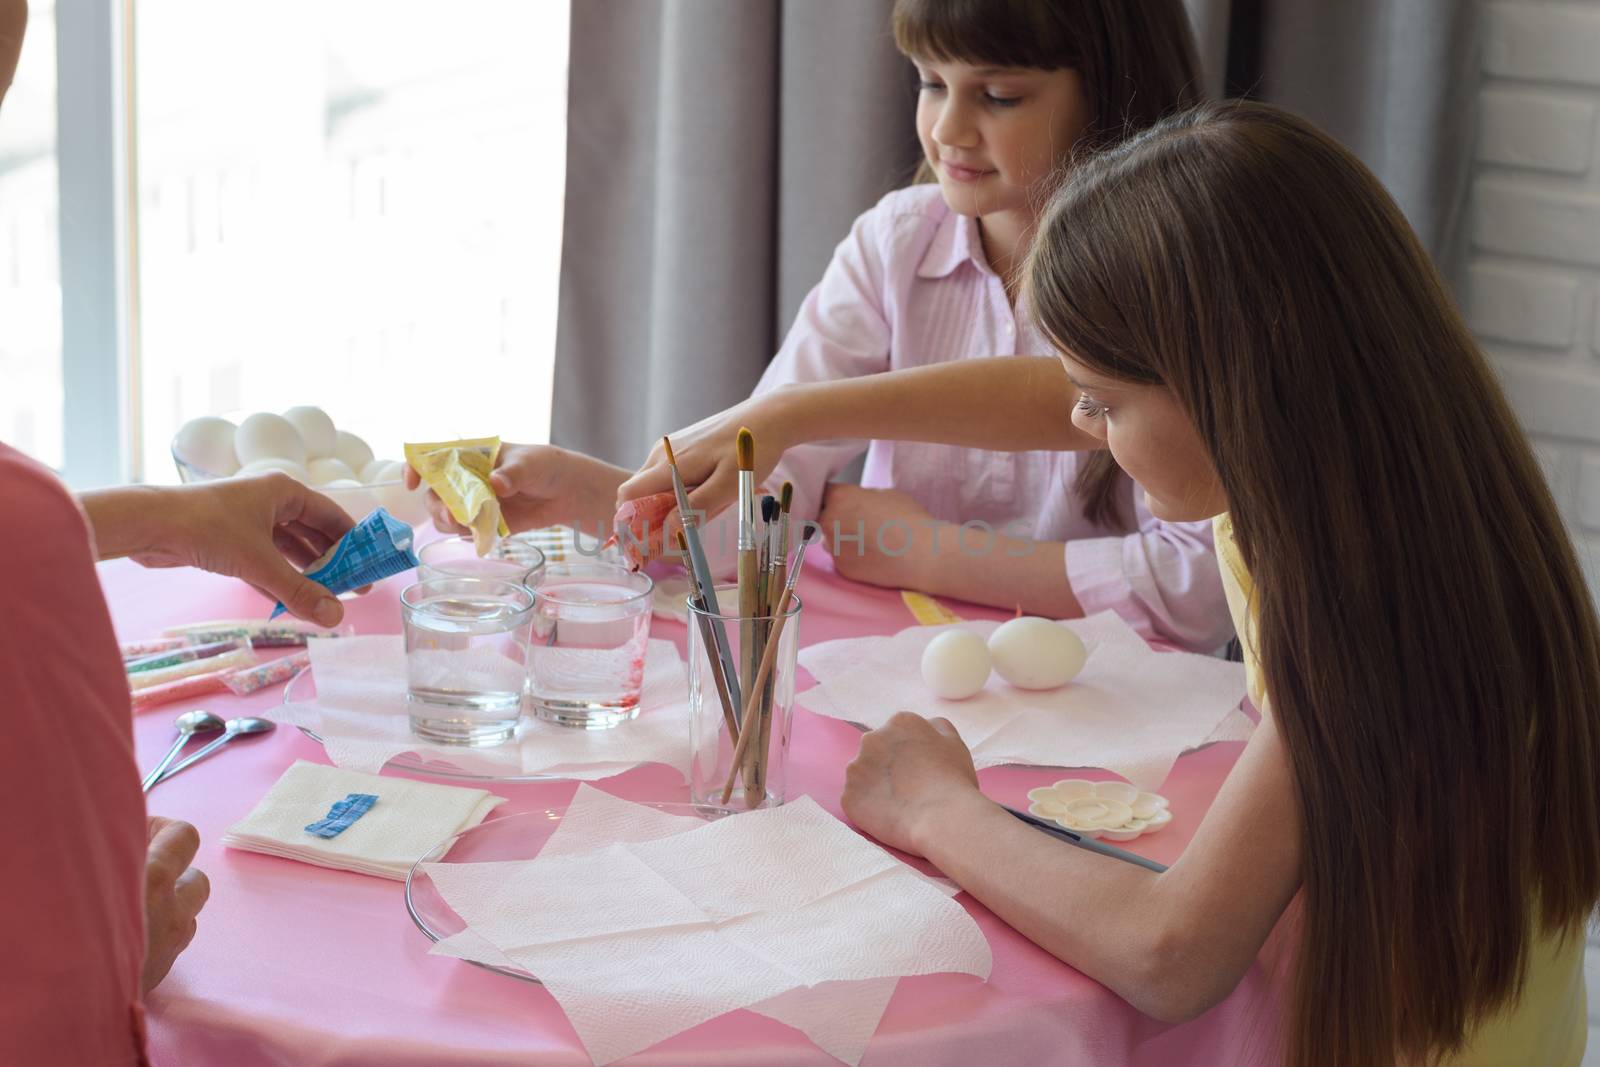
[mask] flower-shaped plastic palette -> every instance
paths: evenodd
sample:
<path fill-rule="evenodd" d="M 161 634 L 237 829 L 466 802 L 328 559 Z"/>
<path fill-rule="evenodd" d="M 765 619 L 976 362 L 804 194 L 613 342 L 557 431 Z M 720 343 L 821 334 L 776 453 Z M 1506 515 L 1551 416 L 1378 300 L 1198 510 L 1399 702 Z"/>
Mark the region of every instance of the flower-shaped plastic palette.
<path fill-rule="evenodd" d="M 1032 789 L 1028 792 L 1031 813 L 1087 837 L 1125 842 L 1160 829 L 1172 820 L 1167 799 L 1154 793 L 1144 792 L 1125 782 L 1063 779 L 1050 786 Z"/>

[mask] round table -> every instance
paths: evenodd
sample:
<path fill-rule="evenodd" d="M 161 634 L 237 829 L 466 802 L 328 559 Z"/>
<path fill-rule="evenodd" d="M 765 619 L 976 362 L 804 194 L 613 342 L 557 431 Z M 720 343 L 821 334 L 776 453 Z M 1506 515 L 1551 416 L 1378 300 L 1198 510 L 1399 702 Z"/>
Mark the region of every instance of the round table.
<path fill-rule="evenodd" d="M 223 830 L 246 814 L 295 759 L 327 762 L 321 747 L 297 730 L 285 727 L 262 739 L 240 743 L 152 790 L 150 812 L 191 821 L 203 837 L 197 862 L 213 885 L 195 940 L 147 1002 L 150 1052 L 155 1065 L 432 1066 L 590 1063 L 562 1011 L 544 989 L 427 953 L 430 943 L 406 914 L 402 883 L 220 847 Z M 991 978 L 939 974 L 902 979 L 862 1062 L 865 1067 L 986 1063 L 1132 1065 L 1239 1063 L 1270 1029 L 1272 1008 L 1265 968 L 1257 965 L 1228 999 L 1192 1023 L 1170 1027 L 1144 1016 L 1097 983 L 1028 942 L 965 893 L 957 898 L 976 919 L 994 950 Z M 101 579 L 121 639 L 151 636 L 165 626 L 216 618 L 266 617 L 266 601 L 240 582 L 193 571 L 149 570 L 121 561 L 101 565 Z M 753 1013 L 738 1010 L 679 1034 L 622 1062 L 643 1065 L 772 1065 L 838 1063 L 795 1030 Z M 897 631 L 913 623 L 897 593 L 843 580 L 815 548 L 801 583 L 804 643 Z M 1183 850 L 1243 746 L 1220 742 L 1182 757 L 1163 788 L 1176 818 L 1168 828 L 1129 846 L 1167 864 Z M 789 796 L 808 795 L 837 816 L 845 766 L 855 753 L 861 733 L 850 725 L 796 708 Z M 362 634 L 399 632 L 398 594 L 411 577 L 401 574 L 347 605 L 347 618 Z M 686 800 L 688 790 L 674 769 L 651 764 L 595 784 L 633 800 Z M 172 718 L 192 705 L 174 703 L 136 715 L 134 736 L 141 769 L 153 766 L 172 739 Z M 979 773 L 986 795 L 1025 808 L 1027 790 L 1064 776 L 1057 770 L 1001 767 Z M 482 783 L 508 800 L 496 815 L 565 804 L 576 784 L 558 781 L 522 784 Z M 199 703 L 220 715 L 270 714 L 283 689 L 276 685 L 243 699 L 224 694 Z M 685 626 L 657 619 L 651 632 L 684 648 Z M 1003 618 L 1005 613 L 955 603 L 967 618 Z"/>

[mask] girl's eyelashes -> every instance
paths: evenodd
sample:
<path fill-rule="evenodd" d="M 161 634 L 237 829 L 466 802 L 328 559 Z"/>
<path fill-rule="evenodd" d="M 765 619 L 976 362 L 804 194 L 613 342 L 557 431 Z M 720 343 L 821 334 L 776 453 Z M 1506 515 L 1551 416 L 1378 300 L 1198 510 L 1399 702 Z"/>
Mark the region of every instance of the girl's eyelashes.
<path fill-rule="evenodd" d="M 986 90 L 983 94 L 985 102 L 995 107 L 1006 108 L 1014 107 L 1022 102 L 1022 97 L 1016 96 L 1003 96 Z M 946 84 L 923 77 L 919 81 L 919 89 L 923 92 L 942 92 L 946 90 Z"/>
<path fill-rule="evenodd" d="M 1080 393 L 1074 409 L 1080 414 L 1091 419 L 1101 417 L 1106 411 L 1105 405 L 1095 402 L 1087 393 Z"/>

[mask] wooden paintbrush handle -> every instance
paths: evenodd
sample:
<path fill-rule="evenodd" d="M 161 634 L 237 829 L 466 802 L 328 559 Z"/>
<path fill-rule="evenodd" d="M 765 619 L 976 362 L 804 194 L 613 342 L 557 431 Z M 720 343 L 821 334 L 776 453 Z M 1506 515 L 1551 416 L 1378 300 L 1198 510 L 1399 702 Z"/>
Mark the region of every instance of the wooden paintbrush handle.
<path fill-rule="evenodd" d="M 756 619 L 760 612 L 759 566 L 756 552 L 753 548 L 739 551 L 740 660 L 742 673 L 741 692 L 745 698 L 746 709 L 751 706 L 751 701 L 757 694 L 754 681 L 761 655 Z M 747 802 L 753 789 L 754 753 L 748 743 L 740 747 L 744 749 L 742 760 L 737 762 L 745 784 Z M 745 726 L 749 721 L 747 712 L 740 722 L 740 740 L 744 741 Z"/>

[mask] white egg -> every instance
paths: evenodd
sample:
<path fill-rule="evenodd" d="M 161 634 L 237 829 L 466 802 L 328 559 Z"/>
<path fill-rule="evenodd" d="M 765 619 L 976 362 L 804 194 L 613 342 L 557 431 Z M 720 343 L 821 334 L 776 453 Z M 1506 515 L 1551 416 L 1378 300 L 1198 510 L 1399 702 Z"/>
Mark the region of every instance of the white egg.
<path fill-rule="evenodd" d="M 921 672 L 924 682 L 935 695 L 947 700 L 964 700 L 974 695 L 984 687 L 991 671 L 991 653 L 983 638 L 969 631 L 952 628 L 936 636 L 926 647 L 921 660 Z"/>
<path fill-rule="evenodd" d="M 234 450 L 236 426 L 228 420 L 213 416 L 204 416 L 187 421 L 179 430 L 174 439 L 173 448 L 179 459 L 204 473 L 224 477 L 231 475 L 238 469 L 239 463 Z"/>
<path fill-rule="evenodd" d="M 332 455 L 346 464 L 352 472 L 364 470 L 374 459 L 374 453 L 364 440 L 351 433 L 342 430 L 336 432 L 336 442 L 332 451 Z"/>
<path fill-rule="evenodd" d="M 234 476 L 245 477 L 272 471 L 280 471 L 289 475 L 303 484 L 310 484 L 309 475 L 303 466 L 290 460 L 273 457 L 266 457 L 241 466 Z"/>
<path fill-rule="evenodd" d="M 406 466 L 404 462 L 389 460 L 376 460 L 365 469 L 363 480 L 369 484 L 383 484 L 398 483 L 402 481 Z"/>
<path fill-rule="evenodd" d="M 389 480 L 386 475 L 392 461 L 376 458 L 359 470 L 359 477 L 367 485 Z"/>
<path fill-rule="evenodd" d="M 313 406 L 298 406 L 289 409 L 283 413 L 283 417 L 294 426 L 304 440 L 309 458 L 313 459 L 332 456 L 337 443 L 335 426 L 332 419 L 320 408 Z"/>
<path fill-rule="evenodd" d="M 362 483 L 355 479 L 349 478 L 340 478 L 327 482 L 318 484 L 318 488 L 326 490 L 332 490 L 356 488 L 358 489 L 363 488 Z"/>
<path fill-rule="evenodd" d="M 305 442 L 293 425 L 281 416 L 264 412 L 251 415 L 241 423 L 235 435 L 235 453 L 241 465 L 247 465 L 257 460 L 271 458 L 285 459 L 303 467 L 308 457 Z"/>
<path fill-rule="evenodd" d="M 313 459 L 305 466 L 313 486 L 324 486 L 336 481 L 351 481 L 359 484 L 359 480 L 352 469 L 339 459 L 326 457 Z"/>
<path fill-rule="evenodd" d="M 1069 682 L 1083 669 L 1087 656 L 1087 650 L 1078 635 L 1067 627 L 1043 618 L 1025 617 L 1011 620 L 998 627 L 989 638 L 988 645 L 995 671 L 1009 683 L 1019 688 L 1034 690 L 1055 689 Z"/>

